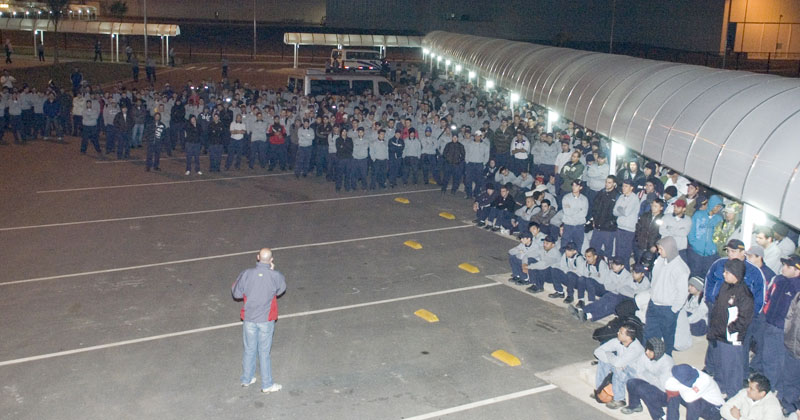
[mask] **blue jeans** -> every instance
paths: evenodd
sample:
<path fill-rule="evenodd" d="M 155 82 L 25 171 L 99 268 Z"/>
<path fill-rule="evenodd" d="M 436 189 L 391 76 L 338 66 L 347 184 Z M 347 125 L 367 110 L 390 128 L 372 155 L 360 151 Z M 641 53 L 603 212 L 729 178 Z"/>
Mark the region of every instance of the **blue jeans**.
<path fill-rule="evenodd" d="M 135 124 L 133 127 L 133 132 L 132 136 L 131 145 L 137 147 L 142 145 L 142 141 L 144 126 L 144 124 Z"/>
<path fill-rule="evenodd" d="M 270 354 L 275 322 L 271 321 L 260 323 L 244 321 L 243 326 L 243 339 L 244 349 L 242 365 L 243 371 L 241 378 L 241 384 L 249 384 L 255 374 L 256 358 L 256 352 L 258 355 L 258 359 L 261 370 L 262 384 L 262 389 L 266 389 L 273 385 Z"/>
<path fill-rule="evenodd" d="M 652 419 L 661 419 L 664 415 L 664 408 L 667 404 L 667 397 L 666 393 L 649 383 L 641 379 L 633 378 L 628 381 L 626 386 L 628 393 L 628 406 L 632 408 L 640 407 L 643 402 L 647 407 Z"/>
<path fill-rule="evenodd" d="M 680 405 L 686 406 L 686 420 L 697 420 L 701 418 L 708 420 L 717 420 L 721 418 L 719 411 L 719 406 L 715 406 L 708 402 L 704 399 L 700 398 L 691 403 L 687 403 L 678 395 L 667 400 L 667 420 L 679 420 L 680 415 L 679 410 Z"/>
<path fill-rule="evenodd" d="M 208 147 L 210 165 L 209 172 L 219 172 L 221 164 L 223 151 L 223 145 L 219 144 L 213 144 Z"/>
<path fill-rule="evenodd" d="M 199 157 L 202 147 L 200 143 L 188 143 L 188 141 L 185 145 L 186 151 L 186 171 L 191 171 L 192 166 L 192 162 L 194 162 L 195 171 L 198 172 L 200 171 L 200 166 Z"/>
<path fill-rule="evenodd" d="M 298 175 L 302 174 L 304 177 L 308 174 L 311 163 L 312 146 L 302 146 L 297 148 L 294 170 L 295 174 Z"/>
<path fill-rule="evenodd" d="M 242 149 L 244 140 L 242 139 L 236 140 L 232 138 L 229 146 L 227 158 L 225 165 L 225 170 L 229 170 L 232 164 L 233 164 L 236 169 L 239 169 L 240 167 L 242 155 Z"/>
<path fill-rule="evenodd" d="M 469 162 L 471 163 L 466 163 L 465 172 L 465 192 L 467 197 L 477 196 L 482 188 L 481 182 L 483 178 L 483 164 L 481 163 Z"/>
<path fill-rule="evenodd" d="M 595 248 L 598 256 L 612 257 L 613 253 L 615 236 L 615 231 L 606 231 L 598 229 L 593 229 L 592 235 L 589 246 Z"/>
<path fill-rule="evenodd" d="M 663 306 L 657 305 L 650 301 L 646 314 L 646 323 L 644 333 L 645 342 L 652 337 L 658 337 L 664 340 L 666 354 L 671 356 L 674 348 L 674 341 L 678 314 L 672 311 L 671 306 Z"/>
<path fill-rule="evenodd" d="M 566 247 L 569 242 L 574 242 L 579 252 L 582 248 L 583 243 L 584 239 L 584 225 L 570 225 L 564 224 L 564 232 L 563 236 L 561 240 L 561 252 L 563 253 Z"/>
<path fill-rule="evenodd" d="M 600 361 L 597 366 L 595 387 L 598 387 L 609 373 L 613 372 L 612 381 L 613 397 L 615 401 L 624 401 L 626 393 L 626 384 L 630 378 L 634 376 L 634 370 L 630 367 L 626 367 L 622 369 L 614 367 L 614 366 L 608 363 Z"/>
<path fill-rule="evenodd" d="M 630 257 L 633 252 L 634 232 L 622 229 L 618 229 L 615 235 L 615 241 L 616 249 L 615 256 L 623 258 L 626 269 L 630 269 Z"/>
<path fill-rule="evenodd" d="M 386 159 L 381 159 L 379 160 L 374 160 L 372 165 L 371 174 L 371 180 L 370 189 L 375 189 L 378 187 L 382 188 L 386 188 L 387 168 L 388 168 Z"/>

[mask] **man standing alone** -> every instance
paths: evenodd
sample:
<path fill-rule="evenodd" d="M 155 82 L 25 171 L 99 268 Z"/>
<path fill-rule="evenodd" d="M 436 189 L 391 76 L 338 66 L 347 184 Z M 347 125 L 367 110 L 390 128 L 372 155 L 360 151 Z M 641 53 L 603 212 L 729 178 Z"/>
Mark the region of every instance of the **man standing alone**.
<path fill-rule="evenodd" d="M 271 249 L 263 247 L 258 254 L 256 267 L 245 270 L 241 273 L 232 287 L 232 294 L 235 300 L 241 299 L 245 302 L 242 310 L 244 351 L 243 356 L 243 372 L 241 378 L 241 386 L 246 387 L 256 382 L 255 373 L 256 353 L 258 353 L 262 379 L 262 393 L 269 393 L 279 391 L 283 386 L 272 381 L 270 353 L 275 323 L 278 311 L 277 297 L 286 291 L 285 277 L 276 270 Z"/>

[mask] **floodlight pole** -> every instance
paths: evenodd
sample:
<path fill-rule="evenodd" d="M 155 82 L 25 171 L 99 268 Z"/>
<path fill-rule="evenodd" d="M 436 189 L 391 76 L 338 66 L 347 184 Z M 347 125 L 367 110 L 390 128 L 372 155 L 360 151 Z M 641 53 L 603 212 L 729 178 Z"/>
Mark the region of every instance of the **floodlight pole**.
<path fill-rule="evenodd" d="M 144 54 L 145 64 L 148 57 L 148 42 L 147 37 L 148 39 L 147 26 L 147 0 L 143 0 L 143 7 L 144 29 Z"/>

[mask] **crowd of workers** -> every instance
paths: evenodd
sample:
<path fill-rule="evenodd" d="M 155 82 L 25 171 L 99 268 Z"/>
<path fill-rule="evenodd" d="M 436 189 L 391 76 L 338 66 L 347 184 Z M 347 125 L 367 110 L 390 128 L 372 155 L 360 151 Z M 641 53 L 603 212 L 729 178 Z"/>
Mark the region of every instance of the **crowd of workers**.
<path fill-rule="evenodd" d="M 0 135 L 10 130 L 17 144 L 39 138 L 63 141 L 65 133 L 80 137 L 80 153 L 86 153 L 90 143 L 98 155 L 115 153 L 117 159 L 130 159 L 132 149 L 145 148 L 145 170 L 160 170 L 160 155 L 184 152 L 187 175 L 201 175 L 200 155 L 209 154 L 208 172 L 242 168 L 243 159 L 249 168 L 291 169 L 297 177 L 324 177 L 339 191 L 395 188 L 402 184 L 439 184 L 442 194 L 462 194 L 474 206 L 476 225 L 518 238 L 521 243 L 508 252 L 513 282 L 526 286 L 531 293 L 542 293 L 547 282 L 555 289 L 548 298 L 565 300 L 573 316 L 582 321 L 600 321 L 615 313 L 622 324 L 598 350 L 597 386 L 607 380 L 614 393 L 607 406 L 629 412 L 641 411 L 643 401 L 654 419 L 677 417 L 677 405 L 686 405 L 692 415 L 713 418 L 752 409 L 740 405 L 768 398 L 787 416 L 800 408 L 800 258 L 796 253 L 797 234 L 780 222 L 757 229 L 752 247 L 744 248 L 740 205 L 671 170 L 638 157 L 622 156 L 612 169 L 609 140 L 567 121 L 557 121 L 550 129 L 543 110 L 528 104 L 512 106 L 504 93 L 485 91 L 458 77 L 421 78 L 382 97 L 372 94 L 308 97 L 284 90 L 272 90 L 229 81 L 186 81 L 185 85 L 127 89 L 122 83 L 105 90 L 89 86 L 76 68 L 71 77 L 72 91 L 51 84 L 42 91 L 18 83 L 6 70 L 1 78 Z M 691 347 L 694 336 L 706 336 L 709 344 L 704 368 L 672 364 L 671 353 Z M 739 389 L 747 382 L 751 387 L 743 397 Z"/>

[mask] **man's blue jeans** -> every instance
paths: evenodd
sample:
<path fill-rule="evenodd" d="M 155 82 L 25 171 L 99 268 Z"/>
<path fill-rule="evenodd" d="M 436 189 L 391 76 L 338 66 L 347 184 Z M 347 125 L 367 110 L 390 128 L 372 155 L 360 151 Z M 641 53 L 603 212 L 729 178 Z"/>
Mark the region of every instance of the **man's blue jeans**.
<path fill-rule="evenodd" d="M 613 372 L 612 381 L 613 399 L 616 401 L 624 401 L 626 394 L 626 385 L 629 379 L 635 376 L 635 371 L 630 367 L 626 367 L 621 369 L 615 367 L 609 363 L 600 361 L 597 366 L 595 387 L 599 386 L 607 375 Z"/>
<path fill-rule="evenodd" d="M 241 384 L 249 384 L 255 374 L 256 360 L 257 353 L 261 370 L 262 384 L 262 389 L 266 389 L 273 385 L 270 354 L 275 322 L 271 321 L 260 323 L 244 321 L 243 326 L 243 340 L 244 346 L 243 363 L 243 372 L 241 379 Z"/>

